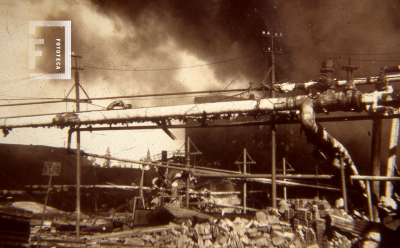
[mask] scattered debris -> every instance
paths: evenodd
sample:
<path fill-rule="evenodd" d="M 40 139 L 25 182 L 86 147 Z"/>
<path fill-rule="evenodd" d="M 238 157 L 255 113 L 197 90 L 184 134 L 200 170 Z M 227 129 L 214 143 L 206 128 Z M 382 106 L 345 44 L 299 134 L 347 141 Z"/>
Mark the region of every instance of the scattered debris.
<path fill-rule="evenodd" d="M 179 203 L 175 203 L 163 205 L 151 211 L 143 212 L 147 217 L 147 226 L 135 224 L 132 213 L 98 213 L 91 216 L 83 214 L 80 225 L 81 229 L 81 236 L 77 240 L 75 231 L 76 221 L 76 214 L 64 212 L 54 209 L 49 209 L 42 220 L 43 214 L 39 212 L 43 205 L 26 202 L 18 202 L 12 204 L 11 210 L 0 210 L 1 217 L 13 215 L 14 220 L 24 219 L 21 223 L 30 226 L 30 240 L 28 229 L 8 235 L 16 242 L 29 242 L 29 246 L 86 247 L 90 246 L 99 247 L 116 247 L 133 246 L 156 247 L 252 247 L 307 248 L 353 247 L 357 244 L 362 245 L 390 244 L 397 239 L 396 233 L 399 228 L 397 216 L 384 217 L 384 223 L 377 223 L 365 220 L 366 213 L 356 211 L 352 214 L 345 213 L 342 204 L 338 204 L 333 207 L 325 200 L 316 199 L 300 199 L 280 200 L 278 208 L 270 208 L 256 212 L 251 219 L 246 215 L 233 214 L 229 217 L 212 213 L 208 214 L 189 209 L 181 208 Z M 33 210 L 28 212 L 20 208 Z M 0 243 L 5 241 L 0 239 Z"/>

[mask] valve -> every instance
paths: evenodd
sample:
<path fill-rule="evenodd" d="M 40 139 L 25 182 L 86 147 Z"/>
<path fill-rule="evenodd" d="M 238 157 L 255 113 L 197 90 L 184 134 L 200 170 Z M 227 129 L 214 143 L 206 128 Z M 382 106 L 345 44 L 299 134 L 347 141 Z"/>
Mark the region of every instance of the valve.
<path fill-rule="evenodd" d="M 347 71 L 347 82 L 344 89 L 345 89 L 346 93 L 349 91 L 357 90 L 353 80 L 353 71 L 354 71 L 358 69 L 358 67 L 351 65 L 351 59 L 349 56 L 349 65 L 347 66 L 343 66 L 342 69 Z"/>
<path fill-rule="evenodd" d="M 322 64 L 322 67 L 320 71 L 321 73 L 316 81 L 320 87 L 320 91 L 324 91 L 326 90 L 330 93 L 334 93 L 336 88 L 335 81 L 332 76 L 332 75 L 335 70 L 335 62 L 331 59 L 325 59 Z"/>

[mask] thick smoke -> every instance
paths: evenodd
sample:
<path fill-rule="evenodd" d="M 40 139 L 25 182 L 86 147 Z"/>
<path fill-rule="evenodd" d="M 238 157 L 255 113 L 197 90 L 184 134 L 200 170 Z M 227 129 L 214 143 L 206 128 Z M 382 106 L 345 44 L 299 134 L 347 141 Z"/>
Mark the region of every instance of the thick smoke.
<path fill-rule="evenodd" d="M 139 57 L 155 49 L 169 40 L 175 42 L 179 48 L 193 54 L 202 60 L 212 62 L 250 55 L 255 57 L 213 67 L 216 75 L 223 82 L 238 75 L 238 70 L 251 81 L 262 81 L 266 68 L 266 55 L 261 52 L 263 44 L 261 36 L 261 31 L 280 32 L 284 35 L 279 41 L 284 53 L 277 56 L 277 67 L 279 79 L 287 79 L 293 81 L 310 80 L 317 75 L 322 60 L 327 57 L 335 58 L 339 68 L 348 64 L 348 54 L 375 54 L 396 52 L 399 39 L 398 31 L 400 22 L 398 1 L 380 2 L 367 0 L 354 2 L 342 1 L 329 2 L 320 1 L 213 1 L 106 1 L 93 0 L 96 10 L 112 18 L 121 19 L 125 25 L 135 27 L 135 39 L 125 37 L 127 43 L 122 47 L 132 58 Z M 381 66 L 392 61 L 380 61 L 382 57 L 352 55 L 353 63 L 362 68 L 355 75 L 376 74 Z M 338 76 L 344 76 L 345 72 L 337 72 Z M 140 47 L 139 51 L 131 47 Z M 395 60 L 399 56 L 389 58 Z"/>
<path fill-rule="evenodd" d="M 284 34 L 282 38 L 274 39 L 276 46 L 284 51 L 276 56 L 278 79 L 298 82 L 312 80 L 318 75 L 321 63 L 327 57 L 335 59 L 338 69 L 334 76 L 343 78 L 346 74 L 339 69 L 348 63 L 348 57 L 352 56 L 352 63 L 360 68 L 354 76 L 376 75 L 383 66 L 396 64 L 400 56 L 392 54 L 397 52 L 399 39 L 398 29 L 400 24 L 398 0 L 382 2 L 366 0 L 354 2 L 342 1 L 329 2 L 323 1 L 236 1 L 220 0 L 198 1 L 129 1 L 125 0 L 113 1 L 92 0 L 87 6 L 91 12 L 108 17 L 103 29 L 90 29 L 87 19 L 94 18 L 73 12 L 54 13 L 45 19 L 64 20 L 72 20 L 72 49 L 84 55 L 84 63 L 92 75 L 92 81 L 111 81 L 108 87 L 128 93 L 146 93 L 184 91 L 193 88 L 188 82 L 179 82 L 174 75 L 181 70 L 142 72 L 124 72 L 90 69 L 90 67 L 133 69 L 176 68 L 187 66 L 177 52 L 183 52 L 201 60 L 204 64 L 230 60 L 232 61 L 209 66 L 220 85 L 214 85 L 213 89 L 221 89 L 237 78 L 242 82 L 255 82 L 257 86 L 264 79 L 269 60 L 262 50 L 268 47 L 271 41 L 262 37 L 262 31 Z M 367 54 L 384 54 L 387 56 L 371 55 Z M 125 87 L 132 87 L 127 92 Z"/>
<path fill-rule="evenodd" d="M 177 44 L 178 50 L 187 52 L 208 63 L 240 58 L 231 62 L 216 65 L 212 67 L 216 77 L 223 84 L 241 75 L 252 80 L 260 80 L 264 77 L 266 64 L 266 56 L 262 52 L 262 39 L 261 34 L 265 27 L 274 27 L 274 14 L 273 7 L 269 2 L 260 4 L 246 1 L 113 1 L 93 1 L 96 10 L 112 18 L 121 20 L 125 25 L 134 27 L 134 38 L 125 37 L 125 45 L 121 48 L 134 59 L 141 56 L 146 56 L 169 41 Z M 173 57 L 173 50 L 167 56 Z M 170 65 L 165 65 L 161 67 L 173 67 Z"/>

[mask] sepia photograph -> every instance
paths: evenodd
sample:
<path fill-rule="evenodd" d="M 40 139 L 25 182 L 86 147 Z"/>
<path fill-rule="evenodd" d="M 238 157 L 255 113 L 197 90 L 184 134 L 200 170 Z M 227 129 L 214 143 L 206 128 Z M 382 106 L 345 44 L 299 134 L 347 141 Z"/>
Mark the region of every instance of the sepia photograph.
<path fill-rule="evenodd" d="M 353 247 L 400 247 L 400 170 L 397 164 L 400 111 L 400 1 L 296 0 L 83 0 L 30 0 L 24 1 L 0 0 L 0 130 L 0 247 L 248 247 L 310 248 Z"/>

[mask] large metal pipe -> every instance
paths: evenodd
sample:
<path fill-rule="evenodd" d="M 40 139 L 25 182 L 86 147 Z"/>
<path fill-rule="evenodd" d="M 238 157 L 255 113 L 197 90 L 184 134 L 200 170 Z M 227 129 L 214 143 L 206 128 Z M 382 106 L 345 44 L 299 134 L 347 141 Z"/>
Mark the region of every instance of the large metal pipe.
<path fill-rule="evenodd" d="M 233 114 L 269 114 L 276 111 L 299 110 L 303 102 L 307 100 L 312 100 L 314 106 L 319 107 L 314 112 L 331 111 L 350 111 L 348 100 L 343 92 L 338 93 L 322 94 L 316 99 L 311 99 L 306 96 L 301 96 L 278 98 L 212 103 L 194 104 L 160 107 L 154 107 L 134 109 L 100 111 L 76 113 L 61 113 L 57 116 L 46 115 L 40 116 L 17 117 L 0 119 L 0 129 L 7 129 L 25 127 L 75 126 L 76 125 L 103 124 L 153 121 L 161 118 L 168 118 L 182 120 L 189 118 L 215 118 L 215 115 L 226 115 L 226 117 Z M 360 105 L 367 110 L 374 111 L 384 110 L 387 105 L 398 105 L 400 101 L 398 95 L 389 91 L 387 92 L 380 92 L 366 93 L 362 94 L 358 100 Z M 379 106 L 380 102 L 386 106 Z"/>
<path fill-rule="evenodd" d="M 301 108 L 301 123 L 310 142 L 311 142 L 322 147 L 327 147 L 333 152 L 338 153 L 339 158 L 342 158 L 345 163 L 349 166 L 354 175 L 358 175 L 358 171 L 349 153 L 345 147 L 337 140 L 332 136 L 321 126 L 316 124 L 315 117 L 315 113 L 314 109 L 315 105 L 315 100 L 307 99 L 302 102 Z M 365 183 L 359 180 L 362 189 L 366 189 Z"/>
<path fill-rule="evenodd" d="M 276 89 L 278 89 L 283 92 L 287 92 L 295 90 L 306 90 L 313 87 L 316 87 L 320 84 L 316 81 L 312 81 L 314 80 L 304 83 L 297 83 L 289 82 L 277 84 L 275 86 Z M 382 83 L 379 80 L 379 76 L 372 76 L 374 77 L 357 78 L 353 79 L 353 83 L 356 85 L 369 84 L 378 84 Z M 390 75 L 385 76 L 387 77 L 388 82 L 396 82 L 400 80 L 400 74 L 394 74 Z M 345 86 L 347 82 L 347 80 L 335 80 L 337 86 Z"/>

